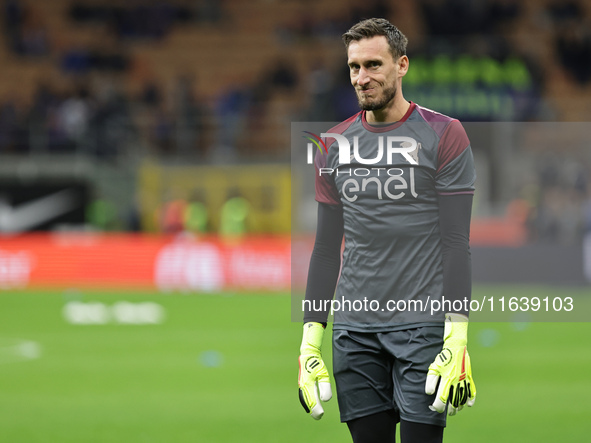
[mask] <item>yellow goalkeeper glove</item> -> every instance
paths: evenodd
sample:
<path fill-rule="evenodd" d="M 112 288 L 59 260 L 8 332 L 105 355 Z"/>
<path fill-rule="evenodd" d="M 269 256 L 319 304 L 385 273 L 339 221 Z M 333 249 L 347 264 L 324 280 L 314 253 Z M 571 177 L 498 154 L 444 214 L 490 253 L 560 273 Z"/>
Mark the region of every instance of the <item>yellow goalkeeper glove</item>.
<path fill-rule="evenodd" d="M 448 313 L 445 320 L 443 348 L 429 367 L 425 388 L 425 392 L 429 395 L 434 394 L 439 381 L 439 385 L 434 403 L 429 408 L 440 413 L 444 411 L 449 400 L 448 415 L 454 415 L 466 405 L 472 407 L 475 401 L 476 389 L 472 376 L 470 359 L 467 349 L 467 339 L 468 319 L 465 315 Z"/>
<path fill-rule="evenodd" d="M 318 420 L 324 415 L 324 410 L 319 401 L 329 401 L 332 397 L 329 375 L 321 356 L 321 348 L 324 332 L 324 328 L 320 323 L 312 322 L 304 323 L 302 343 L 300 348 L 298 386 L 299 386 L 299 398 L 301 403 L 304 408 L 314 419 Z"/>

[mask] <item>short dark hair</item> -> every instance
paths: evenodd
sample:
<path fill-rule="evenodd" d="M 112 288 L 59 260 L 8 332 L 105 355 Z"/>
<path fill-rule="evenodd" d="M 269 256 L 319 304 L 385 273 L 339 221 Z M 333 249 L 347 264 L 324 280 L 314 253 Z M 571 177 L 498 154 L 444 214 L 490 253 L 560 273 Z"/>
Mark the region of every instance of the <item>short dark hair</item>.
<path fill-rule="evenodd" d="M 375 36 L 385 36 L 388 42 L 392 55 L 395 60 L 406 53 L 408 41 L 407 37 L 395 26 L 385 19 L 381 18 L 369 18 L 361 21 L 354 25 L 346 32 L 341 36 L 347 50 L 352 41 L 358 41 L 367 38 L 371 38 Z"/>

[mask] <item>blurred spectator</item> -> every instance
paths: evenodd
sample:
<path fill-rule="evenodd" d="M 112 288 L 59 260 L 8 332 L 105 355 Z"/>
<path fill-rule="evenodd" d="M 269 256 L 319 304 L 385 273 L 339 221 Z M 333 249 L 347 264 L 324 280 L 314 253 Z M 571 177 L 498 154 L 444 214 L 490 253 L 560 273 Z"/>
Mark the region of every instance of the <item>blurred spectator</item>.
<path fill-rule="evenodd" d="M 196 189 L 187 204 L 184 215 L 184 223 L 186 231 L 195 234 L 202 234 L 208 231 L 208 211 L 205 203 L 204 193 L 200 190 Z"/>
<path fill-rule="evenodd" d="M 47 28 L 37 10 L 27 6 L 25 19 L 22 25 L 21 32 L 21 54 L 29 56 L 43 56 L 49 54 L 50 50 L 49 36 Z"/>
<path fill-rule="evenodd" d="M 30 5 L 17 0 L 6 0 L 4 4 L 4 27 L 8 42 L 10 47 L 14 53 L 25 56 L 43 56 L 48 54 L 50 50 L 50 45 L 48 31 L 46 26 L 37 10 Z"/>
<path fill-rule="evenodd" d="M 154 118 L 151 125 L 151 140 L 159 154 L 169 155 L 174 152 L 174 126 L 173 119 L 169 111 L 167 111 L 164 105 L 160 104 L 155 110 L 153 117 Z"/>
<path fill-rule="evenodd" d="M 584 85 L 591 79 L 591 33 L 584 24 L 571 23 L 560 28 L 556 37 L 556 49 L 563 65 L 573 76 L 579 84 Z"/>
<path fill-rule="evenodd" d="M 66 73 L 77 75 L 86 74 L 91 68 L 91 55 L 89 50 L 82 46 L 74 45 L 65 51 L 61 57 L 60 66 L 62 70 Z"/>
<path fill-rule="evenodd" d="M 144 85 L 140 94 L 139 101 L 146 106 L 151 108 L 156 107 L 161 104 L 162 100 L 162 92 L 160 86 L 160 84 L 153 79 L 151 79 Z"/>
<path fill-rule="evenodd" d="M 185 231 L 185 215 L 187 206 L 187 202 L 183 199 L 179 198 L 177 199 L 169 199 L 164 202 L 159 215 L 159 223 L 162 232 L 172 234 L 181 233 Z"/>
<path fill-rule="evenodd" d="M 358 102 L 355 93 L 351 87 L 349 69 L 347 65 L 340 66 L 332 72 L 328 71 L 323 65 L 321 61 L 317 61 L 311 70 L 308 77 L 309 90 L 311 91 L 310 103 L 307 112 L 307 119 L 314 121 L 341 121 L 346 119 L 359 112 Z"/>
<path fill-rule="evenodd" d="M 119 154 L 123 152 L 123 148 L 136 138 L 136 129 L 133 120 L 128 96 L 118 90 L 114 90 L 99 102 L 97 110 L 91 123 L 93 125 L 96 135 L 95 140 L 97 142 L 92 152 L 99 156 L 106 158 L 114 158 Z"/>
<path fill-rule="evenodd" d="M 130 57 L 112 34 L 106 31 L 97 32 L 97 39 L 89 46 L 82 45 L 77 42 L 70 45 L 62 52 L 60 60 L 60 66 L 63 71 L 69 74 L 78 75 L 86 75 L 92 71 L 103 72 L 124 72 L 130 67 L 131 63 Z"/>
<path fill-rule="evenodd" d="M 5 0 L 4 5 L 4 28 L 7 40 L 10 48 L 14 53 L 21 53 L 21 30 L 25 15 L 25 11 L 23 6 L 19 0 Z"/>
<path fill-rule="evenodd" d="M 18 153 L 24 151 L 23 146 L 21 123 L 16 104 L 14 100 L 9 100 L 0 105 L 0 153 Z"/>
<path fill-rule="evenodd" d="M 288 91 L 294 90 L 298 84 L 297 74 L 294 66 L 289 63 L 287 59 L 282 58 L 277 60 L 276 60 L 273 67 L 268 75 L 268 83 L 275 88 Z"/>
<path fill-rule="evenodd" d="M 176 13 L 173 6 L 161 1 L 140 2 L 134 7 L 113 7 L 112 25 L 117 35 L 121 38 L 137 38 L 160 39 L 168 33 L 176 17 Z"/>
<path fill-rule="evenodd" d="M 118 218 L 117 210 L 111 201 L 101 198 L 97 198 L 89 204 L 86 213 L 86 219 L 88 223 L 96 229 L 102 231 L 111 231 L 118 230 L 122 227 Z"/>
<path fill-rule="evenodd" d="M 335 111 L 334 118 L 335 121 L 342 121 L 348 118 L 358 112 L 359 108 L 356 96 L 351 87 L 349 70 L 348 66 L 345 65 L 336 70 L 336 77 L 333 85 L 332 96 Z"/>
<path fill-rule="evenodd" d="M 238 239 L 247 233 L 247 221 L 250 209 L 250 204 L 245 198 L 241 196 L 237 190 L 229 191 L 229 197 L 223 205 L 221 211 L 219 232 L 222 238 L 229 240 L 233 240 Z"/>
<path fill-rule="evenodd" d="M 58 108 L 58 116 L 65 135 L 70 143 L 77 148 L 81 147 L 87 134 L 91 113 L 88 90 L 84 87 L 80 87 L 70 96 L 65 99 Z"/>
<path fill-rule="evenodd" d="M 331 113 L 333 109 L 333 105 L 331 91 L 332 91 L 334 79 L 321 58 L 312 64 L 306 79 L 306 89 L 309 93 L 309 105 L 307 113 L 306 120 L 313 121 L 332 120 Z"/>
<path fill-rule="evenodd" d="M 235 153 L 240 139 L 243 137 L 246 125 L 246 116 L 249 105 L 249 92 L 246 85 L 237 83 L 232 85 L 219 97 L 216 108 L 218 123 L 217 148 L 225 153 L 230 154 Z"/>
<path fill-rule="evenodd" d="M 179 154 L 191 156 L 196 155 L 204 156 L 206 148 L 203 142 L 204 138 L 204 121 L 205 107 L 197 96 L 195 82 L 193 77 L 189 75 L 181 75 L 176 79 L 174 91 L 174 97 L 175 117 L 177 150 Z"/>
<path fill-rule="evenodd" d="M 90 59 L 89 68 L 101 71 L 105 71 L 122 72 L 128 69 L 130 62 L 129 58 L 124 54 L 119 51 L 113 51 L 103 46 L 99 46 L 90 52 Z"/>

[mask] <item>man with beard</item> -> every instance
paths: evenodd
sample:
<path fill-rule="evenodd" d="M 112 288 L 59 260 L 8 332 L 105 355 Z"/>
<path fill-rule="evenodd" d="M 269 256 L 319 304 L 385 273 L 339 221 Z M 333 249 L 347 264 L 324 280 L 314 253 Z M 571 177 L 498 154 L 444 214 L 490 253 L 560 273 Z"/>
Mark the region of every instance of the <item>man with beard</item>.
<path fill-rule="evenodd" d="M 300 350 L 299 393 L 303 408 L 317 420 L 325 413 L 320 403 L 332 397 L 328 372 L 322 359 L 321 345 L 330 309 L 334 311 L 333 338 L 333 364 L 341 421 L 346 422 L 355 443 L 394 442 L 398 422 L 403 443 L 442 442 L 447 413 L 452 416 L 465 405 L 473 406 L 476 393 L 466 346 L 469 304 L 471 299 L 471 263 L 469 245 L 469 231 L 475 172 L 469 139 L 459 121 L 405 100 L 402 93 L 402 79 L 410 67 L 406 52 L 407 38 L 385 19 L 368 19 L 358 23 L 343 35 L 352 85 L 355 89 L 361 111 L 322 135 L 328 150 L 316 154 L 316 199 L 319 203 L 316 239 L 310 264 L 304 305 L 304 332 Z M 341 245 L 344 235 L 345 241 L 341 267 Z"/>

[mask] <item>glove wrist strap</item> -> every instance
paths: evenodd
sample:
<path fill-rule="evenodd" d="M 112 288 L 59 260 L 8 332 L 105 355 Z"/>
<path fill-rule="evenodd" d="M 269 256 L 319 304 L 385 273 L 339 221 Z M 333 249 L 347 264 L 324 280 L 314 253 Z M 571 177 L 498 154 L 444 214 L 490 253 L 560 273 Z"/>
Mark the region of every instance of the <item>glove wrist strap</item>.
<path fill-rule="evenodd" d="M 468 317 L 464 315 L 455 313 L 447 313 L 445 317 L 444 342 L 452 341 L 459 346 L 465 346 L 467 343 Z"/>
<path fill-rule="evenodd" d="M 303 329 L 303 333 L 302 342 L 300 348 L 300 354 L 320 353 L 323 338 L 324 334 L 324 328 L 322 324 L 314 322 L 309 322 L 304 324 Z"/>

